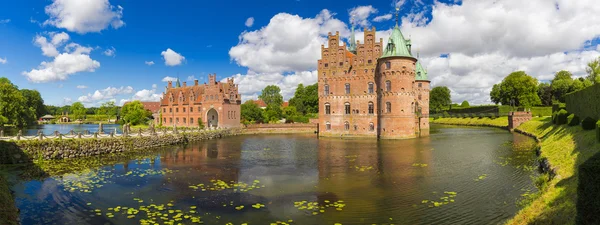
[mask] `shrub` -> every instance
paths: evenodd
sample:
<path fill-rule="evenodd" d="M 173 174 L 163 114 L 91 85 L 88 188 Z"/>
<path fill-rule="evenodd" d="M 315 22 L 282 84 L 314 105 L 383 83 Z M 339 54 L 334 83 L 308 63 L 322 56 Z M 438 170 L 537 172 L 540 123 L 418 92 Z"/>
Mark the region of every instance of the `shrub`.
<path fill-rule="evenodd" d="M 556 120 L 557 116 L 557 112 L 553 112 L 552 115 L 552 123 L 555 124 L 558 122 Z"/>
<path fill-rule="evenodd" d="M 556 120 L 556 124 L 560 125 L 565 124 L 567 124 L 568 120 L 569 113 L 566 110 L 562 109 L 557 113 Z"/>
<path fill-rule="evenodd" d="M 600 142 L 600 121 L 598 121 L 596 125 L 596 137 L 599 142 Z"/>
<path fill-rule="evenodd" d="M 444 111 L 443 113 L 443 117 L 450 117 L 450 114 L 448 112 Z"/>
<path fill-rule="evenodd" d="M 584 130 L 592 130 L 596 129 L 596 125 L 597 121 L 596 120 L 591 118 L 592 117 L 587 117 L 582 121 L 581 125 Z"/>
<path fill-rule="evenodd" d="M 580 123 L 580 118 L 576 115 L 574 114 L 572 114 L 567 117 L 567 124 L 570 126 L 578 126 Z"/>
<path fill-rule="evenodd" d="M 597 200 L 600 199 L 600 177 L 600 154 L 597 153 L 578 167 L 579 175 L 577 190 L 577 198 L 576 209 L 577 213 L 576 220 L 576 224 L 600 224 L 600 201 Z"/>
<path fill-rule="evenodd" d="M 582 117 L 590 117 L 597 120 L 600 119 L 600 98 L 597 97 L 600 95 L 600 84 L 596 84 L 582 90 L 570 93 L 565 95 L 566 107 L 568 111 L 576 114 Z"/>

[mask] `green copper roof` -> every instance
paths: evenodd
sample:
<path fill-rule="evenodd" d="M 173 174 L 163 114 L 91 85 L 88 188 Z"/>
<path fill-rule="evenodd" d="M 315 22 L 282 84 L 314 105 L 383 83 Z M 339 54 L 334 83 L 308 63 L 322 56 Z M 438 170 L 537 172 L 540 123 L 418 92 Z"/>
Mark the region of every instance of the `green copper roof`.
<path fill-rule="evenodd" d="M 177 88 L 181 87 L 180 81 L 179 78 L 177 78 L 176 85 Z"/>
<path fill-rule="evenodd" d="M 348 50 L 351 52 L 356 53 L 356 42 L 355 37 L 354 26 L 352 26 L 352 31 L 350 39 L 349 48 Z"/>
<path fill-rule="evenodd" d="M 416 65 L 416 69 L 415 70 L 416 76 L 415 80 L 428 80 L 427 72 L 422 66 L 419 61 L 418 63 L 417 61 Z"/>
<path fill-rule="evenodd" d="M 388 41 L 388 43 L 384 50 L 383 54 L 381 58 L 397 56 L 412 57 L 410 50 L 410 40 L 406 40 L 403 36 L 398 26 L 396 25 Z"/>

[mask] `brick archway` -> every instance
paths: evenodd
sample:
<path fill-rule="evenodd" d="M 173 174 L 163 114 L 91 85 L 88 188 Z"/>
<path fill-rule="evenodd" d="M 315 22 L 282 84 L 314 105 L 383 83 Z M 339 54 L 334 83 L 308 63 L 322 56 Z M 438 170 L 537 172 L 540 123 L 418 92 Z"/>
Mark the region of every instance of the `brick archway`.
<path fill-rule="evenodd" d="M 208 127 L 212 127 L 214 128 L 218 127 L 219 123 L 219 117 L 217 110 L 213 109 L 215 108 L 210 108 L 212 109 L 208 110 L 206 115 L 207 125 Z"/>

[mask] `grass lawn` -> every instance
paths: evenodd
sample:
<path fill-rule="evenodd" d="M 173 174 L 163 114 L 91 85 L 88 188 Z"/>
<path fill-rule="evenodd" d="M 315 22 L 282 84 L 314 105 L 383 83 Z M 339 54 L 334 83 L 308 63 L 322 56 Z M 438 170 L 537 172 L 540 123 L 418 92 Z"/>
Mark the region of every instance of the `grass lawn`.
<path fill-rule="evenodd" d="M 500 117 L 493 119 L 486 117 L 482 118 L 440 118 L 436 119 L 430 118 L 430 123 L 438 124 L 457 125 L 482 126 L 486 126 L 499 127 L 503 128 L 508 126 L 508 117 Z"/>
<path fill-rule="evenodd" d="M 511 220 L 505 224 L 575 224 L 576 212 L 576 204 L 578 177 L 577 167 L 590 157 L 600 150 L 600 144 L 595 140 L 595 130 L 585 131 L 579 126 L 574 126 L 570 127 L 566 125 L 557 126 L 551 123 L 551 118 L 534 118 L 534 119 L 521 125 L 517 129 L 534 135 L 541 139 L 541 157 L 547 158 L 552 167 L 556 169 L 557 176 L 549 182 L 548 187 L 541 195 L 530 204 L 524 208 Z"/>

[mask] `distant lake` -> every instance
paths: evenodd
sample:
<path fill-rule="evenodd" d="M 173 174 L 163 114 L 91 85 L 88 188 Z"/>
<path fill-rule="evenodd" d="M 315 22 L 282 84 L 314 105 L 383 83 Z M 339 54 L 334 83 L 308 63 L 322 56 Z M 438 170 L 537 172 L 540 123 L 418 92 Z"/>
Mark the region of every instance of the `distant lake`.
<path fill-rule="evenodd" d="M 46 124 L 44 125 L 38 125 L 26 128 L 22 128 L 23 132 L 25 136 L 37 135 L 38 131 L 42 131 L 46 135 L 53 135 L 56 130 L 63 134 L 69 133 L 72 129 L 76 133 L 80 132 L 84 133 L 86 129 L 91 133 L 98 132 L 99 124 Z M 117 134 L 121 134 L 121 125 L 117 124 L 103 124 L 103 130 L 106 134 L 116 130 Z M 18 134 L 19 128 L 8 127 L 10 128 L 5 128 L 4 133 L 5 136 L 14 136 Z"/>

